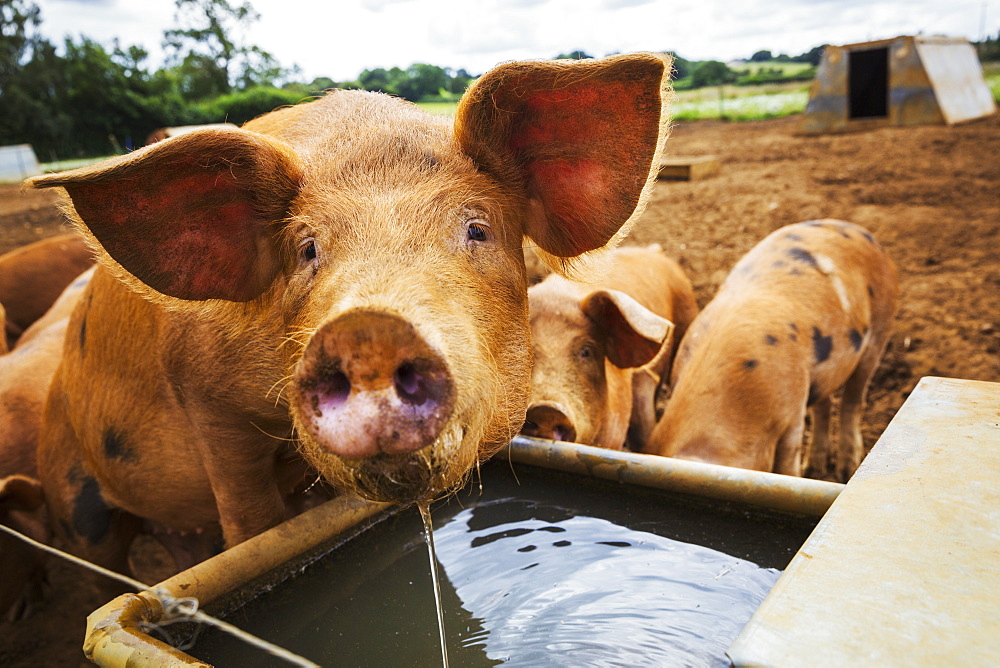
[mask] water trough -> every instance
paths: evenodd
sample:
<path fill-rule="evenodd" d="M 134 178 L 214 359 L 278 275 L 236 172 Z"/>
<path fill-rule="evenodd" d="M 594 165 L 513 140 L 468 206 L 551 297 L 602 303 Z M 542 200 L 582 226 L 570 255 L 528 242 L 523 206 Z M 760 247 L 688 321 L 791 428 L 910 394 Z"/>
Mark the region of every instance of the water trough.
<path fill-rule="evenodd" d="M 850 565 L 855 581 L 812 584 L 800 598 L 788 599 L 803 587 L 802 564 L 836 552 L 846 541 L 829 523 L 852 520 L 847 538 L 857 541 L 860 524 L 884 511 L 861 496 L 840 512 L 842 485 L 520 437 L 482 470 L 482 492 L 478 481 L 433 508 L 438 555 L 444 573 L 445 625 L 457 665 L 539 664 L 728 665 L 730 656 L 738 665 L 798 665 L 822 655 L 823 643 L 845 645 L 836 634 L 812 631 L 813 642 L 781 655 L 767 652 L 786 645 L 784 638 L 828 607 L 830 598 L 852 600 L 851 589 L 879 590 L 862 576 L 868 566 Z M 173 597 L 194 597 L 210 612 L 323 665 L 433 665 L 440 661 L 433 601 L 418 511 L 391 509 L 354 500 L 333 500 L 158 585 Z M 116 666 L 139 660 L 145 665 L 273 665 L 275 660 L 211 630 L 185 654 L 149 636 L 144 630 L 164 617 L 162 602 L 149 591 L 117 598 L 89 616 L 85 651 L 99 665 Z M 929 461 L 913 453 L 940 447 L 934 428 L 949 418 L 920 422 L 928 391 L 937 397 L 959 392 L 942 413 L 958 417 L 950 432 L 983 428 L 984 420 L 967 419 L 966 404 L 971 400 L 993 411 L 993 445 L 1000 445 L 1000 384 L 924 379 L 846 489 L 850 491 L 873 479 L 872 467 L 897 468 L 898 443 L 906 442 L 905 465 Z M 877 473 L 899 503 L 912 488 L 912 474 L 894 480 Z M 899 545 L 880 546 L 881 534 L 861 538 L 890 563 Z M 976 538 L 997 555 L 995 509 L 991 531 Z M 995 481 L 1000 467 L 993 465 L 969 473 Z M 844 561 L 823 561 L 826 571 L 844 572 Z M 892 584 L 891 567 L 873 569 Z M 977 651 L 997 651 L 995 642 L 977 644 Z M 990 404 L 974 398 L 985 392 L 996 400 Z M 984 579 L 996 594 L 997 576 Z M 889 616 L 886 627 L 905 621 Z"/>

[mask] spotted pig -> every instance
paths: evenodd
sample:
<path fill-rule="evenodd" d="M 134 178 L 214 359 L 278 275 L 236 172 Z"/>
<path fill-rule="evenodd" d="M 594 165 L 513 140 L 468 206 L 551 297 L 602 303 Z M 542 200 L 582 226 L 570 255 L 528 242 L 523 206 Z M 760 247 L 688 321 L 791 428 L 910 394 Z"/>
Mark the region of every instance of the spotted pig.
<path fill-rule="evenodd" d="M 896 305 L 898 288 L 895 266 L 871 233 L 859 226 L 837 220 L 817 220 L 783 227 L 767 237 L 738 262 L 710 304 L 700 313 L 680 345 L 672 376 L 673 393 L 647 444 L 646 452 L 799 476 L 808 461 L 807 475 L 847 480 L 864 455 L 860 424 L 867 386 L 886 346 Z M 829 442 L 831 398 L 841 391 L 839 438 L 833 448 Z M 806 411 L 811 408 L 813 417 L 812 452 L 804 457 L 803 444 Z"/>

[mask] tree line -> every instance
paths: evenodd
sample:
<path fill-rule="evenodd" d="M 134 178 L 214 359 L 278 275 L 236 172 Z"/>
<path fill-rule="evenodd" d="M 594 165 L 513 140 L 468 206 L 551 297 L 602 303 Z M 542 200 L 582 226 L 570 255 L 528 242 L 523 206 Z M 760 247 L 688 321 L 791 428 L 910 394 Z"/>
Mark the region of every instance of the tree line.
<path fill-rule="evenodd" d="M 140 46 L 115 43 L 108 47 L 85 36 L 65 38 L 60 48 L 40 35 L 41 11 L 32 0 L 0 0 L 0 145 L 31 143 L 42 162 L 125 152 L 144 144 L 148 134 L 155 128 L 229 121 L 238 125 L 277 107 L 296 103 L 334 87 L 381 91 L 414 101 L 457 100 L 476 75 L 420 62 L 405 68 L 379 68 L 362 71 L 356 80 L 338 82 L 324 76 L 307 83 L 298 81 L 298 68 L 284 68 L 269 52 L 233 38 L 260 17 L 248 0 L 176 0 L 175 25 L 163 32 L 165 63 L 157 69 L 149 68 L 149 53 Z M 679 89 L 731 83 L 753 83 L 788 78 L 780 69 L 756 69 L 753 74 L 737 73 L 720 61 L 690 61 L 675 55 L 675 86 Z M 751 62 L 800 62 L 818 65 L 823 46 L 794 57 L 760 50 L 750 58 Z M 581 50 L 557 55 L 557 58 L 591 58 Z M 798 75 L 810 79 L 814 68 Z M 995 51 L 995 40 L 985 46 Z"/>
<path fill-rule="evenodd" d="M 238 5 L 227 0 L 176 0 L 175 26 L 164 32 L 165 64 L 155 71 L 148 66 L 149 54 L 143 47 L 115 42 L 110 48 L 85 36 L 65 38 L 61 49 L 40 35 L 41 11 L 31 0 L 0 0 L 0 145 L 31 143 L 41 161 L 122 153 L 144 144 L 149 133 L 156 128 L 228 121 L 239 124 L 279 106 L 293 104 L 331 87 L 360 88 L 386 92 L 412 100 L 458 98 L 474 77 L 464 70 L 455 71 L 427 64 L 415 64 L 407 68 L 364 70 L 355 81 L 339 82 L 323 77 L 308 83 L 295 81 L 298 70 L 283 68 L 271 54 L 255 46 L 241 43 L 232 37 L 259 17 L 248 1 Z"/>

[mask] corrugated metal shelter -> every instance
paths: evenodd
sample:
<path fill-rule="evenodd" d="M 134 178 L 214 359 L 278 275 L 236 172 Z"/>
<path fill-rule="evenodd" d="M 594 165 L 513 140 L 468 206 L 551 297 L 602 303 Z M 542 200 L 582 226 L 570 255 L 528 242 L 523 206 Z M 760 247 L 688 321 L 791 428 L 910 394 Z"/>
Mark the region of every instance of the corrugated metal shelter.
<path fill-rule="evenodd" d="M 36 156 L 31 145 L 27 144 L 0 146 L 0 182 L 16 182 L 28 177 L 41 174 L 41 169 Z"/>
<path fill-rule="evenodd" d="M 840 46 L 827 46 L 812 87 L 801 130 L 806 133 L 822 133 L 878 125 L 909 126 L 931 124 L 952 124 L 994 114 L 997 110 L 973 46 L 966 39 L 937 36 L 902 36 L 891 39 Z"/>

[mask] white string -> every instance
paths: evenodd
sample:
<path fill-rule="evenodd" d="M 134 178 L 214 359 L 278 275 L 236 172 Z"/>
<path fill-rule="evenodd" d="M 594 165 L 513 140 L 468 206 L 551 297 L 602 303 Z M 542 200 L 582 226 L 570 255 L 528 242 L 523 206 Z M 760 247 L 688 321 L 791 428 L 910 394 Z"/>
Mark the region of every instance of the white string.
<path fill-rule="evenodd" d="M 143 632 L 156 631 L 166 637 L 169 643 L 182 651 L 194 645 L 194 638 L 182 647 L 174 645 L 172 637 L 163 627 L 180 622 L 188 622 L 199 623 L 218 628 L 259 649 L 295 665 L 312 668 L 319 668 L 316 663 L 249 633 L 233 625 L 198 610 L 199 604 L 195 597 L 174 598 L 163 588 L 150 589 L 148 585 L 127 576 L 105 568 L 35 540 L 1 523 L 0 530 L 40 550 L 107 577 L 121 582 L 138 591 L 146 590 L 160 600 L 164 613 L 162 620 L 158 623 L 140 622 L 139 627 Z"/>

